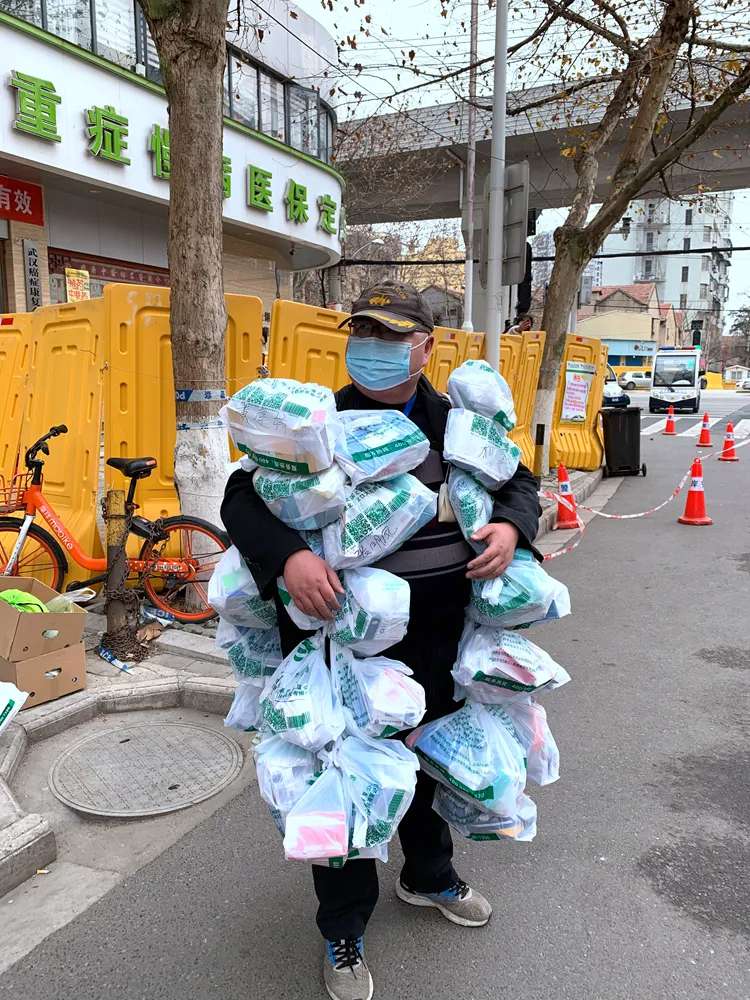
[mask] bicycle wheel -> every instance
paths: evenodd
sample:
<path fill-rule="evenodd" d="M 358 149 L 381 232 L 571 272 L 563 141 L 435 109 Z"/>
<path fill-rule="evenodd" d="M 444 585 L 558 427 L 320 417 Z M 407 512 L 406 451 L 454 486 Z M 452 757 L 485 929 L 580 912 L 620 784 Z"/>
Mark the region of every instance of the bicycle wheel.
<path fill-rule="evenodd" d="M 146 541 L 141 550 L 140 559 L 147 562 L 154 562 L 163 559 L 183 558 L 191 564 L 193 571 L 191 579 L 187 580 L 147 567 L 143 577 L 143 587 L 148 597 L 155 606 L 171 614 L 179 621 L 197 623 L 205 622 L 214 617 L 215 613 L 208 603 L 207 595 L 208 581 L 216 564 L 229 545 L 229 539 L 225 532 L 204 520 L 188 516 L 177 516 L 163 520 L 163 527 L 168 536 L 167 540 L 156 542 Z"/>
<path fill-rule="evenodd" d="M 62 549 L 54 537 L 45 530 L 36 524 L 32 524 L 11 576 L 31 577 L 57 591 L 61 591 L 63 582 L 68 569 L 67 561 Z M 21 519 L 11 518 L 0 518 L 0 573 L 4 572 L 23 523 Z"/>

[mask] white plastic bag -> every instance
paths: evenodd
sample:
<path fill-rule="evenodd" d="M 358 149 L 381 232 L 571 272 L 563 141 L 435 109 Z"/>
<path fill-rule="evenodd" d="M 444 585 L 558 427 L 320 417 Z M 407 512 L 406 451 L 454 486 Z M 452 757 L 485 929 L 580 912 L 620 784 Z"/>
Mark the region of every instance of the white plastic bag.
<path fill-rule="evenodd" d="M 345 472 L 335 464 L 328 469 L 308 475 L 292 475 L 267 469 L 258 469 L 253 478 L 255 491 L 273 514 L 290 527 L 299 530 L 316 530 L 337 519 L 343 513 L 348 489 Z"/>
<path fill-rule="evenodd" d="M 526 842 L 533 840 L 536 834 L 537 806 L 525 793 L 520 793 L 516 802 L 506 815 L 498 815 L 487 812 L 467 801 L 450 788 L 442 784 L 438 784 L 433 803 L 434 810 L 454 829 L 469 840 L 478 841 L 491 841 L 512 840 Z"/>
<path fill-rule="evenodd" d="M 526 753 L 528 778 L 541 786 L 555 782 L 559 777 L 559 750 L 548 725 L 545 708 L 529 696 L 520 696 L 507 699 L 501 706 L 509 717 Z"/>
<path fill-rule="evenodd" d="M 225 719 L 224 726 L 246 732 L 256 732 L 260 726 L 261 716 L 260 703 L 264 685 L 263 679 L 253 678 L 247 678 L 238 682 L 229 712 Z"/>
<path fill-rule="evenodd" d="M 437 780 L 453 787 L 460 795 L 487 811 L 502 815 L 511 810 L 525 784 L 526 774 L 523 748 L 514 733 L 493 712 L 494 707 L 468 702 L 454 713 L 420 727 L 407 737 L 407 745 L 415 750 L 419 758 L 422 769 Z"/>
<path fill-rule="evenodd" d="M 344 515 L 335 522 L 322 529 L 326 561 L 335 569 L 372 565 L 393 552 L 436 516 L 437 495 L 411 475 L 405 474 L 382 483 L 364 483 L 353 490 L 347 501 Z"/>
<path fill-rule="evenodd" d="M 260 795 L 267 804 L 284 818 L 307 790 L 322 770 L 321 763 L 313 753 L 290 743 L 278 736 L 270 736 L 263 739 L 255 748 L 256 769 Z"/>
<path fill-rule="evenodd" d="M 345 857 L 349 850 L 349 836 L 348 805 L 344 791 L 343 776 L 338 767 L 329 765 L 295 804 L 286 816 L 284 839 L 284 849 L 287 859 L 307 861 Z"/>
<path fill-rule="evenodd" d="M 448 379 L 447 389 L 452 405 L 489 418 L 498 423 L 507 431 L 513 430 L 517 421 L 512 394 L 504 377 L 486 361 L 475 359 L 470 359 L 452 371 Z"/>
<path fill-rule="evenodd" d="M 410 589 L 408 582 L 384 570 L 366 567 L 344 570 L 341 577 L 345 593 L 339 596 L 340 608 L 333 620 L 326 621 L 307 615 L 297 607 L 288 592 L 282 577 L 277 580 L 279 596 L 293 622 L 301 629 L 312 631 L 323 627 L 332 641 L 348 646 L 363 656 L 378 654 L 401 640 L 407 632 L 409 613 Z"/>
<path fill-rule="evenodd" d="M 341 434 L 341 426 L 338 420 L 333 391 L 320 385 L 279 378 L 257 379 L 237 392 L 220 412 L 237 449 L 259 466 L 291 474 L 306 475 L 324 470 L 332 466 L 335 444 Z"/>
<path fill-rule="evenodd" d="M 0 682 L 0 732 L 2 732 L 11 722 L 28 698 L 28 693 L 20 690 L 12 682 Z"/>
<path fill-rule="evenodd" d="M 258 629 L 275 627 L 277 623 L 276 610 L 273 602 L 263 600 L 244 559 L 236 547 L 232 545 L 223 555 L 215 567 L 208 586 L 208 602 L 221 617 L 231 624 Z"/>
<path fill-rule="evenodd" d="M 347 715 L 349 727 L 372 737 L 383 738 L 418 725 L 425 713 L 425 689 L 411 677 L 412 671 L 401 662 L 384 657 L 356 658 L 349 649 L 331 644 L 331 672 L 334 689 Z"/>
<path fill-rule="evenodd" d="M 365 819 L 364 823 L 355 822 L 351 846 L 357 849 L 372 848 L 389 842 L 410 805 L 413 798 L 419 764 L 415 755 L 403 744 L 397 741 L 373 739 L 360 735 L 346 735 L 336 749 L 337 758 L 345 779 L 345 791 L 354 803 L 357 813 Z"/>
<path fill-rule="evenodd" d="M 546 651 L 516 632 L 474 624 L 469 620 L 465 625 L 459 645 L 457 659 L 451 674 L 461 689 L 460 693 L 480 702 L 502 704 L 516 692 L 536 692 L 543 688 L 548 691 L 570 681 L 569 674 Z"/>
<path fill-rule="evenodd" d="M 418 427 L 403 413 L 397 410 L 350 410 L 339 412 L 339 418 L 343 426 L 344 438 L 336 451 L 336 461 L 346 472 L 354 486 L 367 482 L 376 482 L 392 478 L 415 468 L 425 460 L 429 450 L 429 441 Z"/>
<path fill-rule="evenodd" d="M 471 473 L 480 483 L 491 489 L 497 489 L 510 480 L 516 472 L 522 452 L 510 439 L 501 425 L 490 418 L 462 409 L 449 410 L 444 441 L 444 457 L 446 461 Z"/>
<path fill-rule="evenodd" d="M 447 485 L 448 496 L 451 506 L 464 537 L 477 552 L 483 551 L 487 544 L 483 542 L 473 542 L 471 536 L 480 528 L 488 524 L 492 515 L 494 504 L 493 499 L 485 487 L 475 480 L 472 474 L 454 467 L 449 473 Z"/>
<path fill-rule="evenodd" d="M 569 614 L 571 609 L 568 589 L 564 584 L 550 576 L 536 560 L 530 551 L 519 549 L 508 567 L 500 577 L 484 581 L 473 581 L 470 603 L 467 612 L 469 618 L 480 624 L 507 628 L 560 618 Z"/>
<path fill-rule="evenodd" d="M 263 680 L 274 673 L 283 659 L 280 636 L 277 628 L 267 629 L 254 629 L 235 626 L 221 619 L 217 631 L 216 642 L 218 647 L 226 650 L 229 661 L 238 680 L 246 678 L 258 678 Z"/>
<path fill-rule="evenodd" d="M 332 689 L 331 679 L 324 655 L 324 638 L 321 632 L 299 643 L 268 681 L 262 695 L 261 705 L 263 730 L 279 735 L 290 742 L 315 752 L 340 736 L 344 729 L 344 718 L 342 708 Z"/>

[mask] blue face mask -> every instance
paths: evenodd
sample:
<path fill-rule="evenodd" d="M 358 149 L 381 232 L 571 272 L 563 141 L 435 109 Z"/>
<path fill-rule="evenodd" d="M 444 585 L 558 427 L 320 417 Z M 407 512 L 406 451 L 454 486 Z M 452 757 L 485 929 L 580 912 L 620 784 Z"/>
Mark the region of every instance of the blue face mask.
<path fill-rule="evenodd" d="M 413 347 L 409 342 L 386 341 L 376 337 L 350 337 L 347 344 L 346 363 L 348 371 L 353 380 L 363 387 L 373 391 L 383 391 L 395 388 L 405 383 L 416 374 L 410 371 L 411 352 Z"/>

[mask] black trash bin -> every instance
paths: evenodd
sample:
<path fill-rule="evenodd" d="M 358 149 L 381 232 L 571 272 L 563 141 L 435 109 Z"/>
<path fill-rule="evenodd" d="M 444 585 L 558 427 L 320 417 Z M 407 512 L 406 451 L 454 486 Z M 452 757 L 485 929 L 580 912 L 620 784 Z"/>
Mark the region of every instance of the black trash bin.
<path fill-rule="evenodd" d="M 641 411 L 639 407 L 628 406 L 623 408 L 607 408 L 601 410 L 603 425 L 605 460 L 605 475 L 610 476 L 647 474 L 647 466 L 640 461 L 640 425 Z"/>

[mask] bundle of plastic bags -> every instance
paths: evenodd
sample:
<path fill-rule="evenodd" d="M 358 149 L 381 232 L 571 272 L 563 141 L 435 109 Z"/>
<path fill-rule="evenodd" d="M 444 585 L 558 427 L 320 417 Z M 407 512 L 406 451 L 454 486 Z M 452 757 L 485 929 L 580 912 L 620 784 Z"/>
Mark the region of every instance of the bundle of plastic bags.
<path fill-rule="evenodd" d="M 569 593 L 566 586 L 549 575 L 535 559 L 532 552 L 518 549 L 511 563 L 500 577 L 484 581 L 473 581 L 471 597 L 467 613 L 471 620 L 480 624 L 508 628 L 515 626 L 529 625 L 541 621 L 561 618 L 569 614 L 571 609 Z"/>
<path fill-rule="evenodd" d="M 343 513 L 349 489 L 345 473 L 338 465 L 334 464 L 328 469 L 308 475 L 292 475 L 278 471 L 258 468 L 253 479 L 255 491 L 273 514 L 290 527 L 299 530 L 316 530 L 337 519 Z"/>
<path fill-rule="evenodd" d="M 528 778 L 541 786 L 555 782 L 559 777 L 559 751 L 555 740 L 549 728 L 545 708 L 530 696 L 526 695 L 507 699 L 502 706 L 524 748 L 526 756 Z"/>
<path fill-rule="evenodd" d="M 371 737 L 385 738 L 403 730 L 417 727 L 425 712 L 425 693 L 422 685 L 411 679 L 412 671 L 401 662 L 384 657 L 357 658 L 350 650 L 340 646 L 331 645 L 331 673 L 335 693 L 343 706 L 348 728 Z"/>
<path fill-rule="evenodd" d="M 516 471 L 521 457 L 520 449 L 513 443 L 502 426 L 491 418 L 460 408 L 452 408 L 448 414 L 443 453 L 446 460 L 455 466 L 471 473 L 480 482 L 490 489 L 498 489 L 512 478 Z"/>
<path fill-rule="evenodd" d="M 288 741 L 310 751 L 318 751 L 341 735 L 345 724 L 342 708 L 333 690 L 324 650 L 325 640 L 321 632 L 299 643 L 268 680 L 262 694 L 260 704 L 262 731 L 282 736 Z"/>
<path fill-rule="evenodd" d="M 512 394 L 504 377 L 486 361 L 470 359 L 454 370 L 448 378 L 447 389 L 453 407 L 464 409 L 491 419 L 507 431 L 513 430 L 517 419 Z"/>
<path fill-rule="evenodd" d="M 322 529 L 325 558 L 334 569 L 372 565 L 396 550 L 409 538 L 436 517 L 437 495 L 410 474 L 404 474 L 381 483 L 364 483 L 353 489 L 347 500 L 344 515 Z"/>
<path fill-rule="evenodd" d="M 234 694 L 232 704 L 224 722 L 226 727 L 245 732 L 256 732 L 260 728 L 261 720 L 261 709 L 260 705 L 265 682 L 263 678 L 249 677 L 238 681 Z"/>
<path fill-rule="evenodd" d="M 404 414 L 397 410 L 341 410 L 338 415 L 343 427 L 344 438 L 336 450 L 336 461 L 346 472 L 354 486 L 367 482 L 376 482 L 392 478 L 415 468 L 424 461 L 429 450 L 429 441 L 418 427 Z"/>
<path fill-rule="evenodd" d="M 407 737 L 407 745 L 417 752 L 422 769 L 442 783 L 448 784 L 461 796 L 486 811 L 506 816 L 512 809 L 525 785 L 526 773 L 524 750 L 505 714 L 495 706 L 468 702 L 455 712 L 420 727 Z"/>
<path fill-rule="evenodd" d="M 333 620 L 327 621 L 307 615 L 296 606 L 287 589 L 282 576 L 277 582 L 280 598 L 293 622 L 301 629 L 312 631 L 323 628 L 332 641 L 351 648 L 363 656 L 372 656 L 382 652 L 402 639 L 406 633 L 409 617 L 410 590 L 408 582 L 386 571 L 370 567 L 344 570 L 341 576 L 344 594 L 339 596 L 340 606 Z"/>
<path fill-rule="evenodd" d="M 472 542 L 472 534 L 489 523 L 494 505 L 493 499 L 485 487 L 475 480 L 470 473 L 456 468 L 450 470 L 447 482 L 448 499 L 462 533 L 467 541 L 479 553 L 485 548 L 485 542 Z"/>
<path fill-rule="evenodd" d="M 551 690 L 570 681 L 569 674 L 546 651 L 516 632 L 483 626 L 467 621 L 459 645 L 457 660 L 451 673 L 460 689 L 458 694 L 485 703 L 503 703 L 516 692 L 533 693 L 542 689 Z"/>
<path fill-rule="evenodd" d="M 263 600 L 244 559 L 234 545 L 226 550 L 217 564 L 209 581 L 208 592 L 208 602 L 219 615 L 221 619 L 238 626 L 257 629 L 264 629 L 275 627 L 277 623 L 276 609 L 273 602 Z"/>
<path fill-rule="evenodd" d="M 234 394 L 220 413 L 237 448 L 258 466 L 296 475 L 307 475 L 327 469 L 333 464 L 334 450 L 342 432 L 332 391 L 320 385 L 279 378 L 266 378 L 253 381 Z"/>
<path fill-rule="evenodd" d="M 515 803 L 510 809 L 507 815 L 499 815 L 485 811 L 459 795 L 446 785 L 439 784 L 435 794 L 433 808 L 454 829 L 469 840 L 478 841 L 490 841 L 511 840 L 527 842 L 533 840 L 536 834 L 537 809 L 535 803 L 524 793 L 520 793 Z"/>
<path fill-rule="evenodd" d="M 249 678 L 265 679 L 273 674 L 283 659 L 279 632 L 277 628 L 267 629 L 254 629 L 235 626 L 225 620 L 220 620 L 216 636 L 216 646 L 226 651 L 229 661 L 238 680 Z"/>

